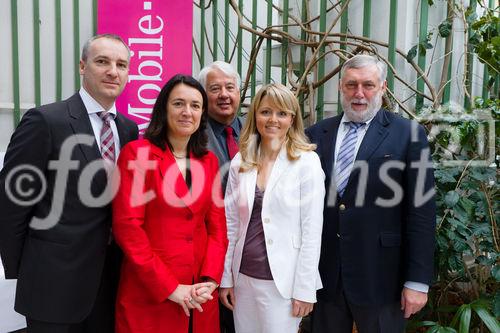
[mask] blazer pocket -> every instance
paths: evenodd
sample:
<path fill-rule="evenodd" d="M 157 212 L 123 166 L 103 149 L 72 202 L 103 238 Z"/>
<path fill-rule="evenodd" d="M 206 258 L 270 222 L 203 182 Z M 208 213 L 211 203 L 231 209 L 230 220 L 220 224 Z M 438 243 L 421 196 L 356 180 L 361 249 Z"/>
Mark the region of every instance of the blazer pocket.
<path fill-rule="evenodd" d="M 380 236 L 381 245 L 384 247 L 396 247 L 401 245 L 401 235 L 396 233 L 381 233 Z"/>
<path fill-rule="evenodd" d="M 294 235 L 292 237 L 292 244 L 294 248 L 299 249 L 300 249 L 302 244 L 302 240 L 301 237 Z"/>
<path fill-rule="evenodd" d="M 383 153 L 385 154 L 377 154 L 376 156 L 372 156 L 370 159 L 370 161 L 374 162 L 375 161 L 383 161 L 398 160 L 402 160 L 401 156 L 397 154 L 387 153 Z"/>

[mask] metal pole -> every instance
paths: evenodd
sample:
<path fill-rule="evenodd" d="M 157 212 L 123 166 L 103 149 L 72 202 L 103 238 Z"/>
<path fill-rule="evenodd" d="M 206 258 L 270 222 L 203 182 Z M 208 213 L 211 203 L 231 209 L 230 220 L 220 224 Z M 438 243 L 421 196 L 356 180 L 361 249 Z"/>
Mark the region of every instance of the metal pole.
<path fill-rule="evenodd" d="M 35 78 L 34 82 L 35 94 L 35 105 L 40 107 L 41 103 L 41 76 L 40 53 L 40 25 L 39 0 L 33 0 L 33 17 L 34 39 L 34 74 Z"/>
<path fill-rule="evenodd" d="M 420 4 L 421 8 L 420 13 L 419 38 L 419 43 L 427 43 L 427 35 L 428 13 L 428 6 L 429 6 L 427 1 L 421 1 Z M 425 73 L 426 61 L 426 56 L 419 48 L 418 57 L 418 65 Z M 417 90 L 423 93 L 425 90 L 424 80 L 420 77 L 417 81 Z M 416 101 L 416 109 L 418 110 L 423 107 L 423 97 L 417 94 Z"/>

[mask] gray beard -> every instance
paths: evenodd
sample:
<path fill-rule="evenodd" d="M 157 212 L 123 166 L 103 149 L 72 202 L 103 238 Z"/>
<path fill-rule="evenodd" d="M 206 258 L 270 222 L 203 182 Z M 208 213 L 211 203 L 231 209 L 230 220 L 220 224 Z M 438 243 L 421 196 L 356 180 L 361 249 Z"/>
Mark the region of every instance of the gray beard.
<path fill-rule="evenodd" d="M 382 105 L 382 93 L 378 93 L 372 100 L 368 102 L 366 111 L 356 111 L 352 109 L 350 102 L 345 99 L 344 94 L 341 93 L 341 104 L 344 112 L 346 116 L 350 121 L 354 122 L 358 122 L 360 123 L 365 122 L 373 118 L 380 109 Z"/>

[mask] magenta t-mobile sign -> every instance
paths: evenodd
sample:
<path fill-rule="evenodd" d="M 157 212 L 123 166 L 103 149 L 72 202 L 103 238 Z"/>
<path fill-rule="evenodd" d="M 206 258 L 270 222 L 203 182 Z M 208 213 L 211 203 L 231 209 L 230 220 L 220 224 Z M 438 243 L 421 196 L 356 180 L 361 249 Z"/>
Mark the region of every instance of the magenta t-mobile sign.
<path fill-rule="evenodd" d="M 191 74 L 192 66 L 192 33 L 193 1 L 165 0 L 120 0 L 117 7 L 117 1 L 111 0 L 100 0 L 98 4 L 98 33 L 112 33 L 121 36 L 128 45 L 131 51 L 131 58 L 128 84 L 116 103 L 118 111 L 124 114 L 137 123 L 142 134 L 148 125 L 151 112 L 157 96 L 163 85 L 169 78 L 178 73 Z"/>

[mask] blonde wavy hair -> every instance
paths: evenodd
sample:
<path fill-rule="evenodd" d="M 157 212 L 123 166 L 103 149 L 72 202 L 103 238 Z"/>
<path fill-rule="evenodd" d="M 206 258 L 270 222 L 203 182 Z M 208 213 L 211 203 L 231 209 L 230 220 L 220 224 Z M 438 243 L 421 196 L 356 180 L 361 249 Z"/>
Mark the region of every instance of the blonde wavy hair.
<path fill-rule="evenodd" d="M 290 161 L 297 160 L 300 156 L 300 152 L 314 150 L 316 145 L 310 143 L 304 133 L 304 129 L 300 107 L 297 99 L 294 95 L 288 88 L 280 84 L 274 83 L 263 86 L 258 92 L 251 103 L 239 142 L 239 148 L 242 160 L 239 171 L 245 172 L 255 168 L 259 169 L 261 165 L 259 150 L 261 138 L 256 126 L 256 114 L 259 109 L 264 97 L 267 96 L 273 106 L 282 111 L 286 111 L 292 115 L 292 124 L 286 135 L 285 140 L 283 144 L 286 145 L 287 157 Z"/>

